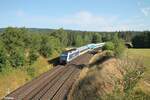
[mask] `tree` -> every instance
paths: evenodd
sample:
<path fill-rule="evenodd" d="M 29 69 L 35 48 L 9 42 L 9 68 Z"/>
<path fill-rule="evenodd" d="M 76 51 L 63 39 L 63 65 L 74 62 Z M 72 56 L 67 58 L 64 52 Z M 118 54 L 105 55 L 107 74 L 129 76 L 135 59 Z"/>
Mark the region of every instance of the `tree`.
<path fill-rule="evenodd" d="M 90 34 L 86 33 L 83 34 L 83 39 L 84 45 L 87 44 L 91 43 L 92 42 L 92 38 L 91 38 Z"/>
<path fill-rule="evenodd" d="M 40 50 L 42 43 L 42 35 L 38 34 L 31 34 L 30 43 L 30 49 L 31 49 L 38 52 Z M 47 37 L 49 37 L 48 35 Z"/>
<path fill-rule="evenodd" d="M 0 39 L 0 72 L 1 72 L 3 68 L 4 70 L 7 65 L 7 54 L 3 43 Z"/>
<path fill-rule="evenodd" d="M 24 52 L 25 54 L 24 49 L 16 47 L 17 48 L 14 48 L 10 54 L 10 55 L 9 59 L 12 66 L 16 68 L 19 67 L 24 66 L 25 62 L 25 56 Z"/>
<path fill-rule="evenodd" d="M 127 42 L 131 42 L 132 34 L 131 32 L 127 31 L 128 32 L 124 32 L 120 33 L 121 37 Z"/>
<path fill-rule="evenodd" d="M 84 43 L 82 38 L 81 35 L 76 35 L 75 42 L 75 46 L 78 46 L 76 47 L 81 46 L 84 44 L 82 43 Z"/>
<path fill-rule="evenodd" d="M 67 46 L 68 42 L 68 33 L 61 28 L 51 33 L 51 36 L 53 36 L 57 38 L 61 41 L 61 44 L 62 42 L 64 46 Z"/>
<path fill-rule="evenodd" d="M 114 47 L 114 53 L 116 57 L 121 57 L 124 52 L 125 48 L 124 41 L 118 37 L 118 33 L 115 33 L 112 41 L 114 44 L 115 49 Z"/>
<path fill-rule="evenodd" d="M 95 43 L 102 42 L 102 38 L 100 34 L 96 33 L 93 34 L 92 43 Z"/>
<path fill-rule="evenodd" d="M 29 64 L 31 65 L 36 61 L 39 56 L 37 52 L 33 49 L 34 50 L 31 49 L 29 53 Z"/>
<path fill-rule="evenodd" d="M 113 42 L 106 42 L 106 43 L 103 47 L 102 49 L 105 50 L 110 50 L 114 51 L 115 47 Z"/>
<path fill-rule="evenodd" d="M 150 46 L 150 32 L 143 32 L 142 34 L 134 36 L 132 40 L 133 46 L 136 48 L 149 48 Z"/>
<path fill-rule="evenodd" d="M 63 48 L 59 39 L 52 36 L 49 36 L 49 37 L 45 35 L 42 37 L 41 47 L 40 52 L 44 57 L 50 57 L 54 51 L 60 52 Z"/>
<path fill-rule="evenodd" d="M 25 42 L 24 41 L 26 36 L 25 32 L 26 34 L 26 29 L 24 28 L 15 28 L 9 27 L 5 29 L 5 30 L 1 36 L 3 42 L 5 43 L 7 50 L 9 50 L 9 51 L 15 47 L 23 47 L 24 49 L 25 45 Z"/>

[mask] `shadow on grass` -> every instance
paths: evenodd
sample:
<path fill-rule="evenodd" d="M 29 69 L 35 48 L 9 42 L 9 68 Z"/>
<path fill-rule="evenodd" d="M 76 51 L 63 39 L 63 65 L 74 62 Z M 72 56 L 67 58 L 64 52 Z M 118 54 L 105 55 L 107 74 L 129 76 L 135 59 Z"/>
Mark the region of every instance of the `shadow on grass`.
<path fill-rule="evenodd" d="M 48 60 L 49 65 L 50 64 L 53 64 L 55 66 L 60 65 L 59 62 L 59 57 L 55 57 L 57 58 L 54 58 L 50 60 Z"/>
<path fill-rule="evenodd" d="M 103 56 L 99 58 L 95 61 L 89 64 L 88 66 L 91 67 L 95 65 L 98 65 L 102 63 L 111 58 L 113 57 Z"/>

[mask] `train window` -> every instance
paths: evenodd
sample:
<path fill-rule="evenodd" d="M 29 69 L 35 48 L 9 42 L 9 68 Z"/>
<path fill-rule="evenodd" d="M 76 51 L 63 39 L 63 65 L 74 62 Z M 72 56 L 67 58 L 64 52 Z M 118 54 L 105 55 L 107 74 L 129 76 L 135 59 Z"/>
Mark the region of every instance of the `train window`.
<path fill-rule="evenodd" d="M 79 54 L 79 51 L 77 51 L 69 55 L 69 59 L 71 59 L 75 57 Z"/>
<path fill-rule="evenodd" d="M 62 61 L 63 60 L 66 60 L 67 58 L 67 56 L 61 56 Z"/>

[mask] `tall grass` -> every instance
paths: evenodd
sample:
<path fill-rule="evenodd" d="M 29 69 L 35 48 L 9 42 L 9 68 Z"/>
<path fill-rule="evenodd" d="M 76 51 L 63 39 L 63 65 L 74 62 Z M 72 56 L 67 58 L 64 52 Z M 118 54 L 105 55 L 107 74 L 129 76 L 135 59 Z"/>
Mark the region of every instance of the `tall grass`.
<path fill-rule="evenodd" d="M 0 73 L 0 99 L 1 99 L 6 95 L 20 86 L 31 80 L 35 77 L 36 77 L 52 68 L 52 67 L 53 66 L 48 63 L 48 59 L 46 59 L 40 56 L 37 60 L 38 61 L 33 62 L 35 63 L 28 67 L 27 66 L 20 68 L 15 69 L 11 68 L 11 67 L 4 70 L 3 73 Z"/>
<path fill-rule="evenodd" d="M 69 100 L 148 100 L 150 99 L 150 95 L 149 94 L 145 94 L 142 90 L 136 88 L 137 84 L 142 77 L 145 70 L 145 66 L 144 68 L 142 59 L 138 58 L 139 59 L 130 59 L 128 56 L 121 59 L 115 59 L 113 58 L 106 61 L 101 64 L 99 63 L 98 65 L 96 62 L 95 66 L 93 63 L 93 67 L 89 67 L 87 73 L 86 71 L 86 75 L 80 79 L 78 81 L 74 87 L 71 91 L 68 97 Z"/>

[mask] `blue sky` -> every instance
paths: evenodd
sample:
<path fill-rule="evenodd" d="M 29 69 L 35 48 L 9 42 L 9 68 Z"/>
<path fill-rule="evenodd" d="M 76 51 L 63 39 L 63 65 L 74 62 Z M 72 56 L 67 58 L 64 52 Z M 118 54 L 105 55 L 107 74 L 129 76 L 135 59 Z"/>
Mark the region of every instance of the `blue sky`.
<path fill-rule="evenodd" d="M 0 27 L 9 27 L 7 26 L 24 27 L 22 26 L 33 28 L 53 28 L 57 29 L 60 28 L 77 30 L 98 31 L 109 31 L 130 30 L 150 30 L 150 0 L 0 0 Z"/>

